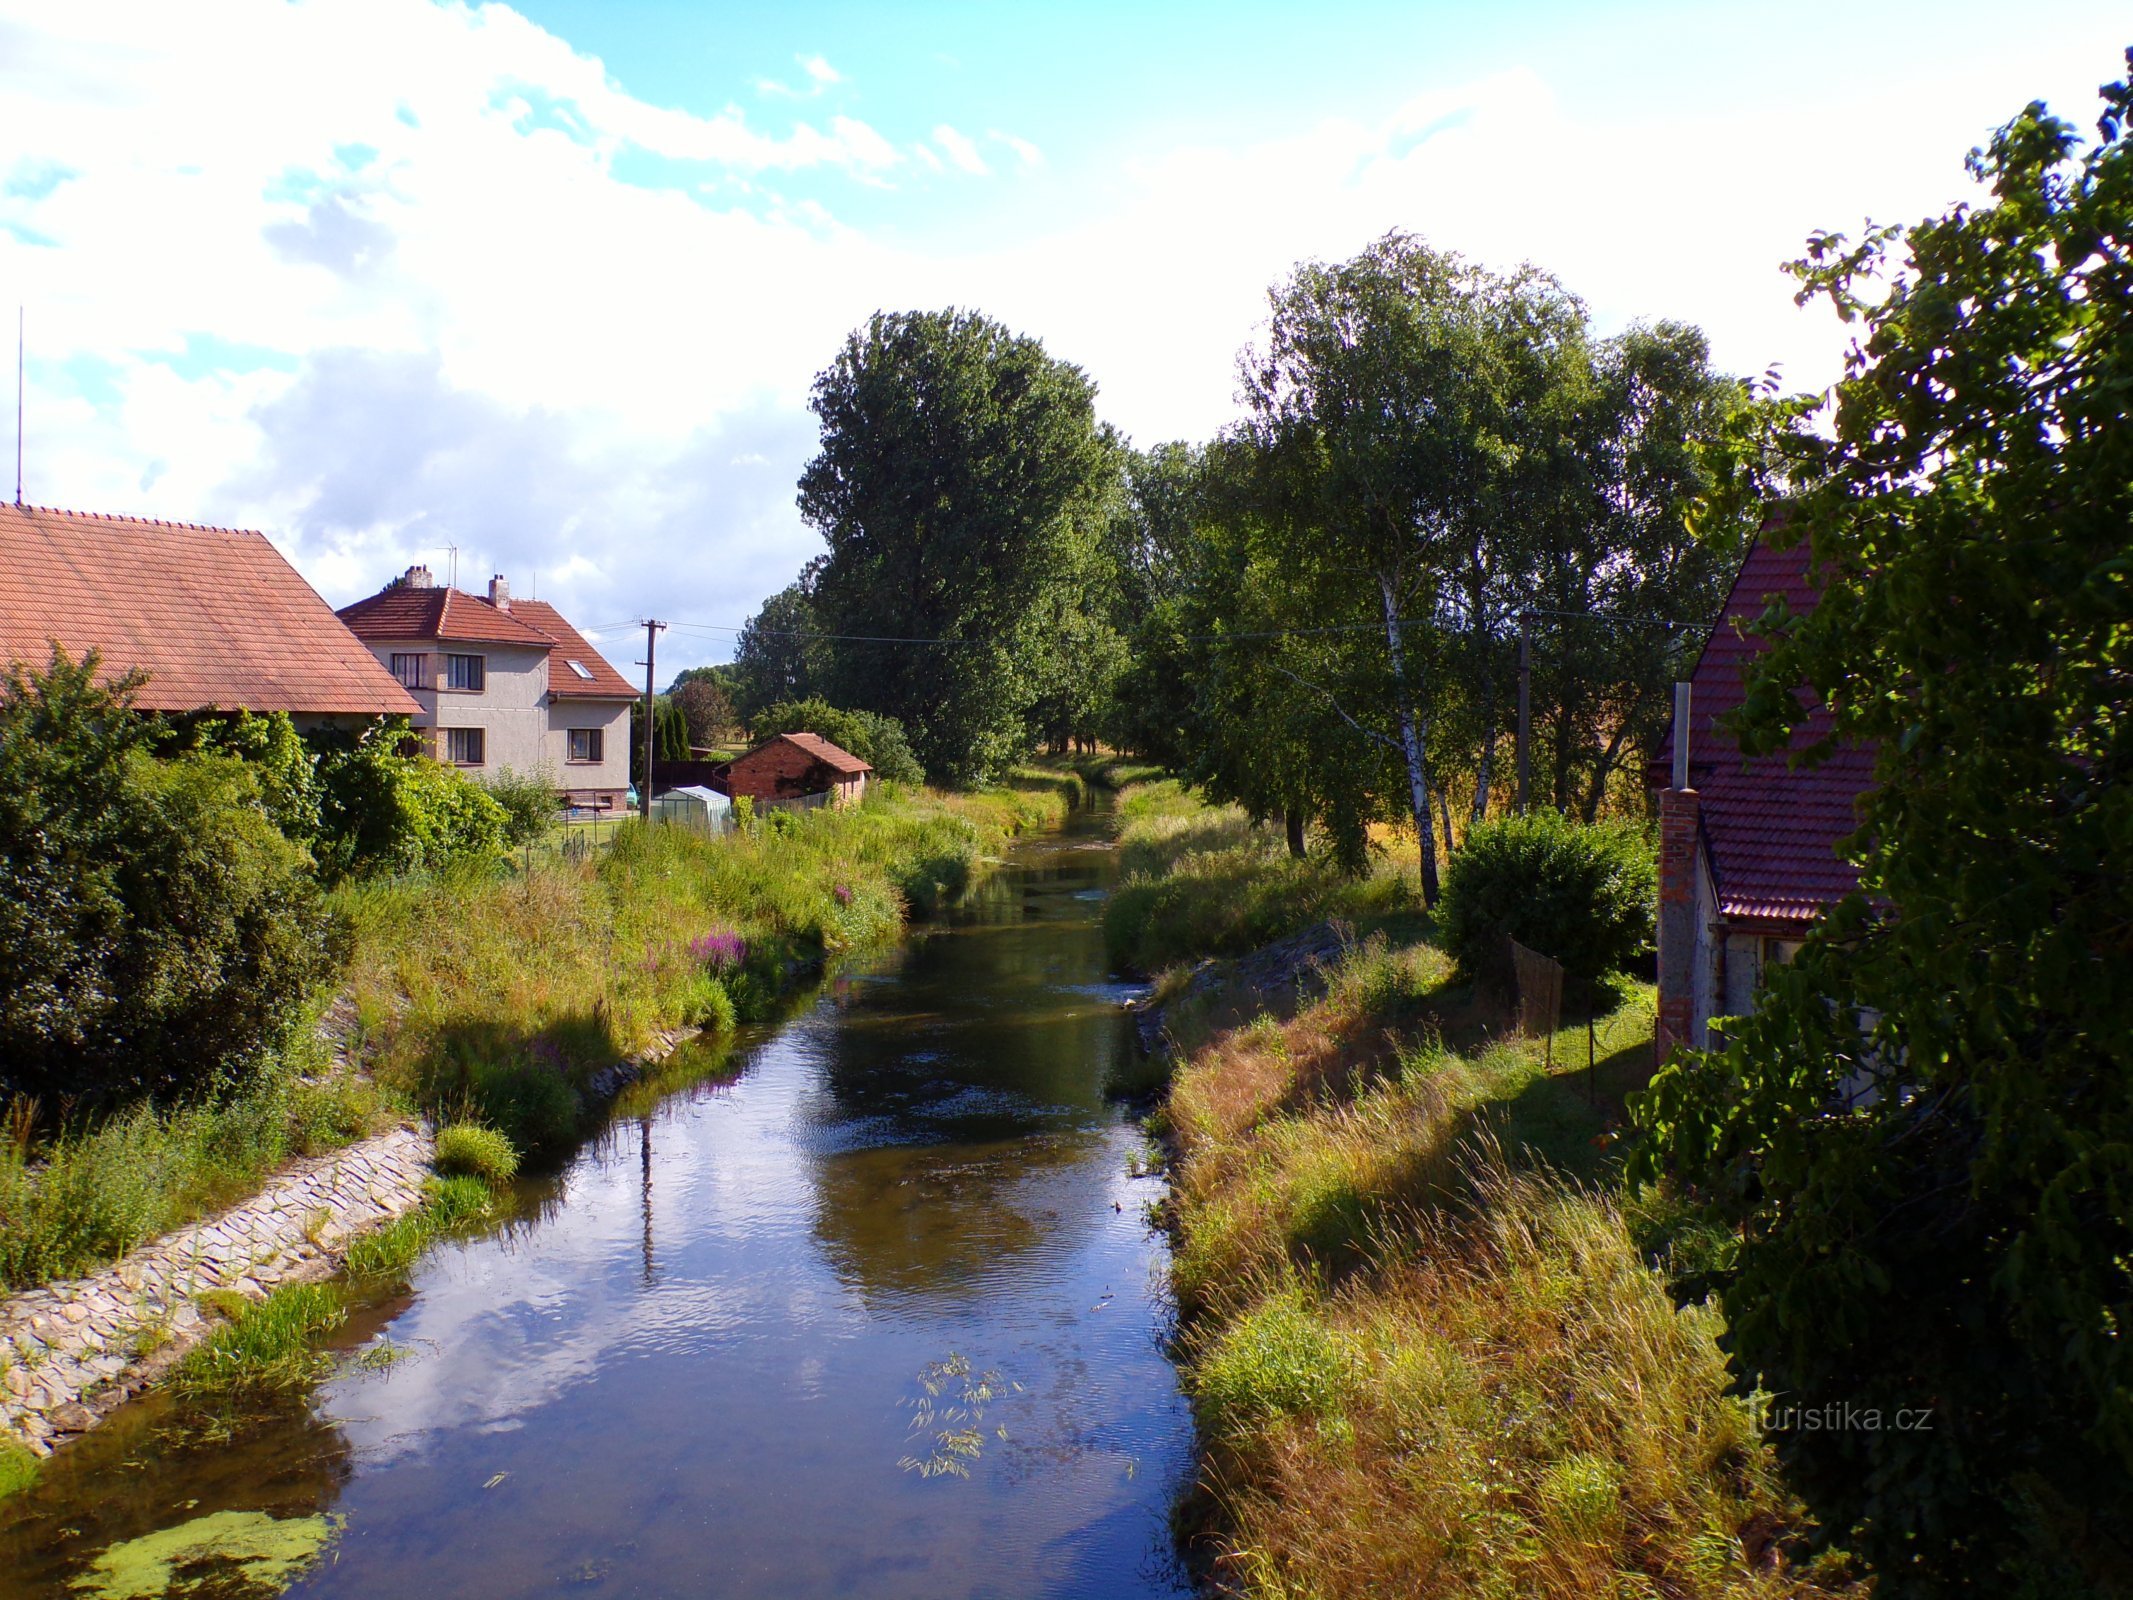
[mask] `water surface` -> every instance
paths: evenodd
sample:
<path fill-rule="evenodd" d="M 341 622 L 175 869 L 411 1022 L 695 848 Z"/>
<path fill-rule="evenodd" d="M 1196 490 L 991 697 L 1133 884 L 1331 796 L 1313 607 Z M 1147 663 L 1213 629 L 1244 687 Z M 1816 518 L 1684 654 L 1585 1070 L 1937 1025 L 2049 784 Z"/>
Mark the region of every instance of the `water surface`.
<path fill-rule="evenodd" d="M 1085 817 L 1063 833 L 1020 844 L 970 908 L 883 956 L 847 967 L 789 1022 L 743 1040 L 714 1081 L 636 1098 L 557 1178 L 528 1188 L 519 1220 L 493 1236 L 433 1252 L 406 1293 L 359 1316 L 349 1343 L 406 1352 L 384 1371 L 352 1371 L 263 1415 L 215 1423 L 153 1396 L 56 1458 L 37 1490 L 0 1508 L 0 1595 L 59 1595 L 107 1547 L 223 1510 L 346 1519 L 329 1556 L 292 1591 L 316 1596 L 1141 1596 L 1184 1590 L 1167 1513 L 1191 1469 L 1190 1419 L 1164 1351 L 1163 1246 L 1143 1217 L 1158 1180 L 1135 1175 L 1141 1136 L 1102 1091 L 1131 1047 L 1096 927 L 1113 855 Z M 915 1469 L 950 1460 L 969 1475 Z"/>

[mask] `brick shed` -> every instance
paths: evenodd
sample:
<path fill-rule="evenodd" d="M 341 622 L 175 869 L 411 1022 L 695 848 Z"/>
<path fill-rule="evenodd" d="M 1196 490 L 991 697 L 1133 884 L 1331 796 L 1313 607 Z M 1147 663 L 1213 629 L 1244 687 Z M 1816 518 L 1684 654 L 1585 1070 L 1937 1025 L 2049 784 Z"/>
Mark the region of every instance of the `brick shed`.
<path fill-rule="evenodd" d="M 835 744 L 813 733 L 778 734 L 733 760 L 724 773 L 725 791 L 736 799 L 746 797 L 759 801 L 787 800 L 828 792 L 837 806 L 854 804 L 861 798 L 871 766 Z"/>
<path fill-rule="evenodd" d="M 1662 745 L 1649 777 L 1661 790 L 1658 1056 L 1662 1060 L 1680 1043 L 1701 1049 L 1712 1043 L 1711 1019 L 1752 1011 L 1764 963 L 1789 960 L 1825 909 L 1857 887 L 1857 876 L 1837 848 L 1856 827 L 1856 802 L 1873 785 L 1873 751 L 1841 746 L 1815 767 L 1791 768 L 1787 752 L 1745 757 L 1722 721 L 1743 703 L 1743 669 L 1768 648 L 1748 630 L 1772 596 L 1783 595 L 1795 616 L 1811 612 L 1820 600 L 1805 541 L 1781 551 L 1760 537 L 1749 552 L 1691 677 L 1687 785 L 1671 788 L 1675 729 Z M 1829 715 L 1818 707 L 1794 736 L 1794 747 L 1805 748 L 1829 732 Z"/>

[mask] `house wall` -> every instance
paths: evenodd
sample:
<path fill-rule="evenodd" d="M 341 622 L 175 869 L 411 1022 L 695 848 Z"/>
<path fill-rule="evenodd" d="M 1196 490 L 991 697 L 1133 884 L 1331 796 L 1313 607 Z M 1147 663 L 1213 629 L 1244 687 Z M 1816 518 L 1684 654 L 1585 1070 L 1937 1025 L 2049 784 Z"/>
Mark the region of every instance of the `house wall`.
<path fill-rule="evenodd" d="M 548 702 L 543 767 L 559 789 L 573 796 L 598 794 L 611 797 L 611 803 L 619 806 L 629 783 L 630 701 L 591 700 L 572 697 L 551 697 Z M 602 759 L 595 764 L 569 761 L 569 729 L 593 728 L 602 730 Z"/>
<path fill-rule="evenodd" d="M 370 642 L 371 651 L 389 670 L 393 654 L 423 653 L 426 658 L 426 688 L 409 690 L 422 709 L 413 724 L 419 729 L 432 730 L 428 742 L 440 760 L 444 756 L 443 728 L 478 727 L 485 730 L 483 764 L 460 768 L 472 778 L 492 778 L 505 769 L 531 773 L 547 768 L 547 650 L 539 647 L 491 643 L 415 642 Z M 446 654 L 471 654 L 485 658 L 484 688 L 478 692 L 438 688 Z"/>
<path fill-rule="evenodd" d="M 833 774 L 818 758 L 796 745 L 778 740 L 736 758 L 728 769 L 727 792 L 735 798 L 746 797 L 759 800 L 790 798 L 831 789 Z"/>

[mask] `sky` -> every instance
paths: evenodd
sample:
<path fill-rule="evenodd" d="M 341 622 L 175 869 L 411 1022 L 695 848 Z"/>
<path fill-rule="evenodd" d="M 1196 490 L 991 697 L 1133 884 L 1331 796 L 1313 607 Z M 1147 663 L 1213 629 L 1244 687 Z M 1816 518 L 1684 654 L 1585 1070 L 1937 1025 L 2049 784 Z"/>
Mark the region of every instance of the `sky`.
<path fill-rule="evenodd" d="M 261 529 L 336 606 L 422 560 L 477 591 L 494 572 L 558 605 L 630 673 L 644 615 L 668 619 L 661 670 L 728 657 L 734 628 L 823 547 L 794 507 L 795 480 L 816 443 L 809 384 L 872 312 L 957 306 L 990 314 L 1091 375 L 1101 415 L 1141 445 L 1209 437 L 1236 416 L 1236 357 L 1263 329 L 1268 289 L 1304 259 L 1343 259 L 1394 228 L 1499 267 L 1533 261 L 1585 299 L 1601 332 L 1665 318 L 1701 326 L 1722 368 L 1818 389 L 1838 375 L 1845 333 L 1824 311 L 1796 308 L 1782 267 L 1812 230 L 1921 218 L 1967 196 L 1963 154 L 2034 98 L 2087 128 L 2133 34 L 2122 4 L 1824 3 L 1142 4 L 908 0 L 896 6 L 565 0 L 476 5 L 415 0 L 0 0 L 0 301 L 25 307 L 24 498 L 33 504 Z"/>

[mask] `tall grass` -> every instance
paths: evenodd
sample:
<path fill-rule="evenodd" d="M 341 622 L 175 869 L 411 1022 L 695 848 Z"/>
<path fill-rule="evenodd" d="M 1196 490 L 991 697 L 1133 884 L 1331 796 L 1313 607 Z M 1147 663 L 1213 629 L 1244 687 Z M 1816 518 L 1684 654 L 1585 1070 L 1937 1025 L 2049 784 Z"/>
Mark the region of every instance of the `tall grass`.
<path fill-rule="evenodd" d="M 157 1235 L 208 1214 L 256 1190 L 262 1180 L 290 1157 L 320 1153 L 384 1129 L 398 1114 L 389 1096 L 359 1076 L 328 1072 L 308 1028 L 299 1052 L 231 1100 L 167 1109 L 139 1105 L 88 1127 L 60 1126 L 38 1138 L 34 1107 L 19 1101 L 14 1109 L 12 1137 L 0 1138 L 0 1287 L 15 1288 L 93 1271 Z M 298 1075 L 300 1065 L 319 1070 L 317 1079 Z"/>
<path fill-rule="evenodd" d="M 1398 870 L 1386 861 L 1359 877 L 1343 874 L 1321 859 L 1293 859 L 1279 830 L 1253 823 L 1239 807 L 1207 805 L 1170 778 L 1130 783 L 1121 792 L 1118 809 L 1121 881 L 1106 907 L 1104 924 L 1109 957 L 1117 964 L 1147 973 L 1200 955 L 1238 955 L 1334 916 L 1365 924 L 1395 913 L 1409 905 L 1409 892 Z"/>
<path fill-rule="evenodd" d="M 1258 1596 L 1774 1596 L 1827 1592 L 1779 1556 L 1797 1517 L 1745 1403 L 1729 1396 L 1716 1309 L 1675 1306 L 1666 1279 L 1643 1260 L 1610 1182 L 1607 1124 L 1649 1050 L 1648 1006 L 1635 988 L 1601 1030 L 1609 1049 L 1588 1102 L 1581 1049 L 1517 1038 L 1449 981 L 1451 962 L 1429 946 L 1392 947 L 1379 938 L 1352 949 L 1325 995 L 1284 1022 L 1269 1018 L 1212 1037 L 1177 1070 L 1166 1112 L 1173 1135 L 1174 1280 L 1184 1327 L 1179 1346 L 1202 1429 L 1220 1567 L 1233 1587 Z"/>
<path fill-rule="evenodd" d="M 1054 775 L 966 798 L 878 785 L 860 807 L 771 815 L 737 836 L 712 837 L 665 825 L 625 824 L 597 861 L 553 864 L 516 876 L 465 872 L 437 879 L 349 884 L 333 900 L 354 928 L 356 954 L 349 982 L 366 1056 L 376 1074 L 433 1115 L 493 1125 L 533 1158 L 565 1148 L 579 1133 L 578 1085 L 586 1075 L 645 1048 L 660 1031 L 708 1021 L 717 1027 L 764 1017 L 798 974 L 828 954 L 892 937 L 910 914 L 925 914 L 963 895 L 984 857 L 1010 832 L 1062 813 L 1068 801 Z"/>

